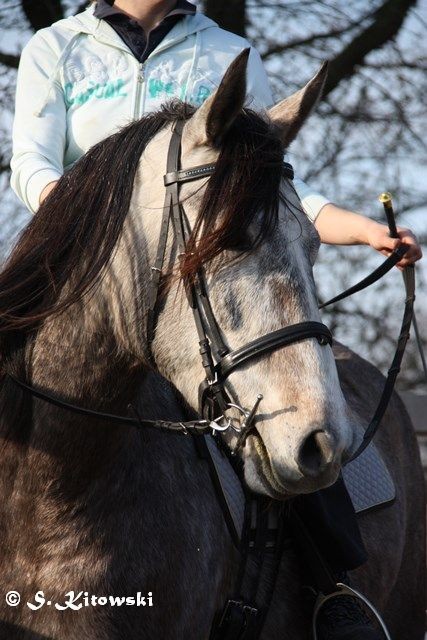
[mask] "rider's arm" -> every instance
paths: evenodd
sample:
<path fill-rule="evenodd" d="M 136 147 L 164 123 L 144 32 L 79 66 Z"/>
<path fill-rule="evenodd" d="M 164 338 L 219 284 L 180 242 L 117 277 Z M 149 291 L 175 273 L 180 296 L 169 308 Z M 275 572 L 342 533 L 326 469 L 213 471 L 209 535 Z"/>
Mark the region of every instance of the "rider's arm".
<path fill-rule="evenodd" d="M 387 256 L 402 242 L 411 246 L 404 258 L 398 263 L 398 267 L 403 267 L 421 258 L 422 252 L 417 240 L 411 230 L 398 227 L 399 239 L 390 238 L 388 226 L 379 223 L 363 215 L 346 210 L 330 203 L 322 207 L 315 221 L 316 228 L 323 243 L 339 245 L 351 245 L 362 244 L 369 245 Z"/>
<path fill-rule="evenodd" d="M 399 239 L 390 239 L 388 227 L 380 224 L 362 215 L 346 210 L 335 205 L 295 175 L 294 185 L 305 213 L 314 223 L 319 233 L 322 242 L 330 244 L 366 244 L 387 255 L 401 242 L 410 245 L 410 249 L 402 260 L 397 264 L 400 268 L 417 260 L 423 255 L 417 240 L 410 230 L 398 227 Z M 248 70 L 248 96 L 253 98 L 254 108 L 263 108 L 271 106 L 273 101 L 267 76 L 258 52 L 251 48 Z"/>
<path fill-rule="evenodd" d="M 55 77 L 55 69 L 58 58 L 58 54 L 52 50 L 41 31 L 34 36 L 22 52 L 18 74 L 15 115 L 13 130 L 13 147 L 11 185 L 14 191 L 33 213 L 38 209 L 41 194 L 47 185 L 59 179 L 63 172 L 63 161 L 66 131 L 66 109 L 63 92 L 59 82 Z M 41 104 L 43 108 L 40 113 Z"/>

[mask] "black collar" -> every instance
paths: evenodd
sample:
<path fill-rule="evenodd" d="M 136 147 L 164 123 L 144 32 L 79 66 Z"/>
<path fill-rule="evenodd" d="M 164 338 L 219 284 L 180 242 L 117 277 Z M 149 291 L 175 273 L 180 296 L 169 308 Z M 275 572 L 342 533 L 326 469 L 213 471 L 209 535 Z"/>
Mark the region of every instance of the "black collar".
<path fill-rule="evenodd" d="M 119 14 L 128 17 L 122 11 L 114 6 L 114 0 L 97 0 L 94 12 L 95 18 L 103 19 L 110 16 Z M 177 15 L 194 15 L 196 12 L 196 6 L 186 0 L 178 0 L 174 8 L 166 15 L 164 19 Z"/>

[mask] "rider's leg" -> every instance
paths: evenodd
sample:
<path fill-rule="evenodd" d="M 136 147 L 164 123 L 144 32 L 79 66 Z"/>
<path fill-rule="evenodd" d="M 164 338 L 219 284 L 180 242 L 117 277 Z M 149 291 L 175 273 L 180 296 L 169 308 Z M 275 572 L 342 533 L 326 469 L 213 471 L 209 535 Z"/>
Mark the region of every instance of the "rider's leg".
<path fill-rule="evenodd" d="M 351 499 L 341 477 L 333 486 L 313 494 L 301 496 L 293 501 L 292 509 L 295 515 L 291 520 L 294 524 L 296 531 L 295 537 L 299 544 L 303 563 L 306 567 L 308 585 L 316 592 L 331 593 L 335 591 L 334 582 L 346 582 L 346 571 L 354 569 L 367 561 L 367 553 L 359 529 Z M 363 606 L 353 597 L 340 595 L 325 602 L 321 608 L 316 625 L 318 640 L 383 640 L 383 634 L 374 628 Z M 314 607 L 314 598 L 310 605 Z"/>
<path fill-rule="evenodd" d="M 342 477 L 332 486 L 314 493 L 301 496 L 294 501 L 294 507 L 311 535 L 324 559 L 334 573 L 338 573 L 356 568 L 367 561 L 367 553 L 359 529 L 353 505 Z"/>

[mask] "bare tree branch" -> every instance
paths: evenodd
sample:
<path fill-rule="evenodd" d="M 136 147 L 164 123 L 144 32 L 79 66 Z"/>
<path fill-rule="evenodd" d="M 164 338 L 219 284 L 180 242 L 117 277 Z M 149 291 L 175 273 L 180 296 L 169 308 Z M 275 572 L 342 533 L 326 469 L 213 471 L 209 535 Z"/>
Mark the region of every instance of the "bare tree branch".
<path fill-rule="evenodd" d="M 380 48 L 391 39 L 397 35 L 410 9 L 416 5 L 417 0 L 387 0 L 374 14 L 374 22 L 355 37 L 330 63 L 328 77 L 324 92 L 325 97 L 338 86 L 341 81 L 353 75 L 356 66 L 361 64 L 366 56 L 372 51 Z"/>
<path fill-rule="evenodd" d="M 34 31 L 49 26 L 54 22 L 64 17 L 64 13 L 62 7 L 61 0 L 39 0 L 35 3 L 34 0 L 22 0 L 21 3 L 22 9 L 25 15 Z"/>
<path fill-rule="evenodd" d="M 19 56 L 0 52 L 0 63 L 6 66 L 14 69 L 18 68 L 19 60 Z"/>
<path fill-rule="evenodd" d="M 329 38 L 333 36 L 338 36 L 342 34 L 350 28 L 348 27 L 343 29 L 339 29 L 326 33 L 319 33 L 313 34 L 307 37 L 293 40 L 283 44 L 276 44 L 270 47 L 261 55 L 264 60 L 272 56 L 297 47 L 307 45 L 324 38 Z M 354 28 L 354 25 L 351 26 Z"/>
<path fill-rule="evenodd" d="M 283 52 L 289 49 L 293 49 L 298 47 L 316 43 L 320 40 L 327 39 L 340 36 L 356 27 L 355 23 L 351 23 L 345 27 L 329 31 L 325 33 L 316 33 L 304 38 L 297 38 L 282 44 L 276 44 L 269 47 L 262 55 L 262 59 L 267 59 L 272 56 Z"/>
<path fill-rule="evenodd" d="M 224 1 L 214 0 L 205 0 L 205 11 L 206 15 L 218 23 L 223 28 L 242 36 L 245 36 L 246 32 L 246 0 L 228 0 Z"/>

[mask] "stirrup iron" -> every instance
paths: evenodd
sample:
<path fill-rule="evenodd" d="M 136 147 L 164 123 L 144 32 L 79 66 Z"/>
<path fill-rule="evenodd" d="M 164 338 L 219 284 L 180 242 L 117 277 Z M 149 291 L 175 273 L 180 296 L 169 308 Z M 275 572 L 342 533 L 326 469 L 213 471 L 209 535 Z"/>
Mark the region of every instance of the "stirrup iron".
<path fill-rule="evenodd" d="M 373 616 L 378 624 L 384 636 L 384 640 L 392 640 L 388 630 L 379 612 L 369 600 L 360 592 L 342 583 L 337 583 L 337 590 L 327 594 L 319 593 L 314 607 L 312 627 L 312 634 L 313 640 L 318 640 L 317 630 L 316 628 L 318 615 L 325 602 L 333 598 L 343 595 L 351 596 L 361 601 Z"/>

